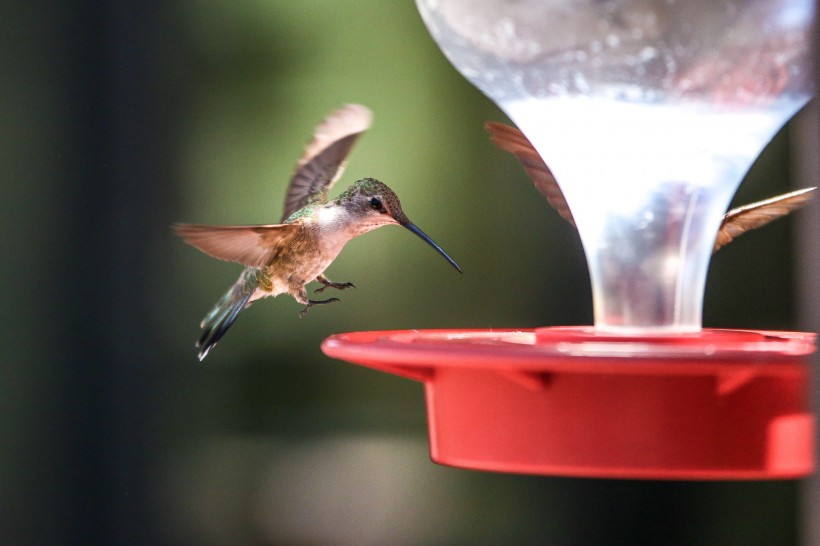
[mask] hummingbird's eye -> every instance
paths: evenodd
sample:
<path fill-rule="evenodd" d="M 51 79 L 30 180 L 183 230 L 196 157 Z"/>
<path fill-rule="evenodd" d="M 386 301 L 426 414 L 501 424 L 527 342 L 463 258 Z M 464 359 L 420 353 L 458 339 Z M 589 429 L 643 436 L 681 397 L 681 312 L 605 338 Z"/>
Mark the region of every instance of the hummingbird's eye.
<path fill-rule="evenodd" d="M 382 203 L 380 199 L 376 197 L 372 197 L 369 202 L 370 206 L 375 210 L 382 210 Z"/>

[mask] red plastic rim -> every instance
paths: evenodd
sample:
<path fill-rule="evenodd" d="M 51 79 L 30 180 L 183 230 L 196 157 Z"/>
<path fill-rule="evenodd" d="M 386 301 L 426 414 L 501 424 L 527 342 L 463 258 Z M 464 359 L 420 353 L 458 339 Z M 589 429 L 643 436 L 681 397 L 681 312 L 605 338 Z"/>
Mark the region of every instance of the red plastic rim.
<path fill-rule="evenodd" d="M 803 477 L 814 469 L 814 417 L 809 408 L 809 370 L 807 358 L 815 349 L 815 334 L 737 330 L 706 330 L 697 334 L 643 337 L 598 334 L 590 327 L 559 327 L 530 330 L 448 330 L 357 332 L 328 337 L 322 347 L 327 355 L 425 383 L 432 458 L 439 463 L 483 470 L 557 475 L 638 478 L 705 479 L 760 479 Z"/>

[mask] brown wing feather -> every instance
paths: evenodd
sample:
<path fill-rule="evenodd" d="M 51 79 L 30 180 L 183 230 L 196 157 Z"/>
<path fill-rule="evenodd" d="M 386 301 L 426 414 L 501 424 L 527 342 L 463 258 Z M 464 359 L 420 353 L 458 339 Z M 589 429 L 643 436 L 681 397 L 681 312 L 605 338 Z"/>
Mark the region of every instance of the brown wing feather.
<path fill-rule="evenodd" d="M 174 224 L 173 229 L 186 243 L 217 259 L 236 262 L 253 267 L 264 267 L 270 264 L 287 241 L 295 235 L 302 227 L 297 224 L 263 225 L 245 226 L 219 226 L 184 224 Z"/>
<path fill-rule="evenodd" d="M 816 188 L 812 187 L 799 190 L 747 205 L 731 210 L 725 215 L 716 239 L 713 252 L 715 252 L 732 241 L 739 236 L 746 232 L 763 226 L 774 220 L 785 216 L 808 203 L 813 197 L 813 192 Z"/>
<path fill-rule="evenodd" d="M 362 105 L 350 104 L 332 113 L 316 128 L 312 141 L 307 145 L 291 179 L 286 195 L 282 223 L 296 211 L 313 201 L 326 199 L 329 190 L 342 173 L 348 156 L 359 135 L 369 128 L 372 120 L 372 112 Z"/>
<path fill-rule="evenodd" d="M 570 209 L 556 180 L 546 164 L 527 138 L 517 128 L 496 122 L 485 122 L 485 129 L 489 132 L 491 139 L 498 147 L 515 155 L 537 188 L 562 218 L 575 225 Z"/>

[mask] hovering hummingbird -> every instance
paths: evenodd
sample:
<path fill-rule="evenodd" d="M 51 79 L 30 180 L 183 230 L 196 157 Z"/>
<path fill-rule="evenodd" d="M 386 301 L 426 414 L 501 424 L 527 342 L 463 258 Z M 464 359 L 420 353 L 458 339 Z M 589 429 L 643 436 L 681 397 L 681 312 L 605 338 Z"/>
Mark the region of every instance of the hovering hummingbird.
<path fill-rule="evenodd" d="M 286 293 L 305 306 L 299 316 L 304 315 L 312 305 L 338 302 L 338 298 L 314 300 L 308 298 L 306 285 L 315 280 L 323 285 L 315 291 L 322 292 L 327 288 L 344 289 L 354 287 L 351 282 L 333 282 L 324 275 L 324 270 L 332 263 L 349 240 L 385 225 L 397 224 L 411 231 L 430 245 L 461 273 L 460 267 L 429 237 L 406 217 L 395 193 L 381 181 L 371 178 L 362 178 L 333 200 L 328 201 L 328 192 L 344 170 L 347 157 L 357 139 L 371 125 L 371 111 L 362 105 L 350 104 L 332 113 L 316 128 L 312 141 L 307 145 L 291 179 L 280 225 L 219 226 L 175 224 L 173 229 L 187 243 L 213 257 L 242 264 L 246 267 L 237 281 L 223 296 L 201 322 L 202 333 L 196 344 L 199 360 L 203 359 L 234 322 L 241 311 L 258 299 Z"/>
<path fill-rule="evenodd" d="M 515 155 L 538 189 L 560 216 L 575 226 L 571 211 L 555 178 L 542 158 L 523 133 L 514 127 L 496 122 L 485 122 L 485 128 L 489 132 L 491 139 L 498 147 Z M 763 226 L 776 219 L 785 216 L 808 203 L 813 197 L 816 186 L 798 190 L 730 210 L 724 216 L 712 250 L 715 252 L 744 233 Z"/>

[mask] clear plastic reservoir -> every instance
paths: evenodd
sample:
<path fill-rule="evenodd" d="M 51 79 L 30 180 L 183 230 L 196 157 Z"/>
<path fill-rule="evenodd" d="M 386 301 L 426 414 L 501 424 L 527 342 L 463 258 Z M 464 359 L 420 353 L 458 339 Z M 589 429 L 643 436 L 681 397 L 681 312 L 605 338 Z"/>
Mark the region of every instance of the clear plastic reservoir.
<path fill-rule="evenodd" d="M 811 98 L 811 71 L 808 59 L 814 6 L 811 0 L 715 0 L 711 2 L 652 0 L 417 0 L 419 11 L 440 48 L 459 71 L 500 106 L 529 139 L 552 170 L 568 202 L 580 234 L 590 270 L 596 330 L 631 334 L 699 332 L 706 272 L 721 219 L 746 171 L 778 129 Z"/>

